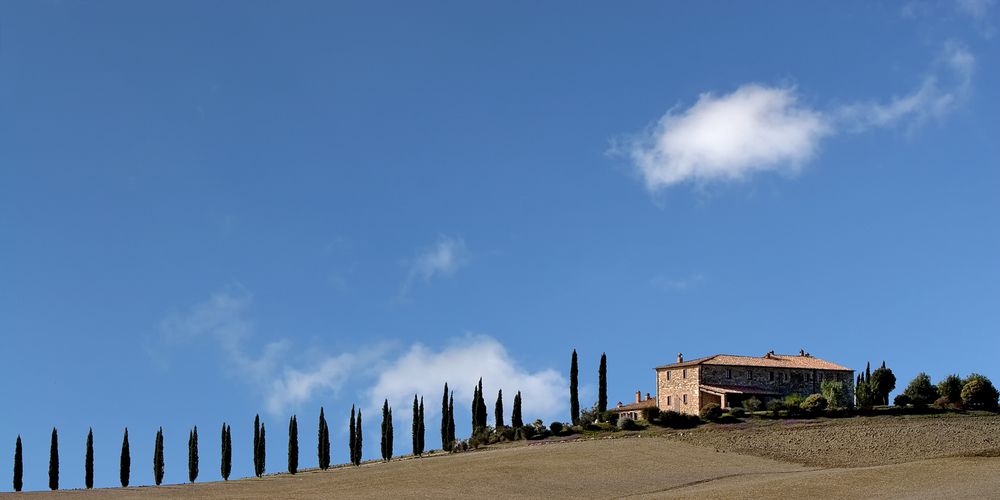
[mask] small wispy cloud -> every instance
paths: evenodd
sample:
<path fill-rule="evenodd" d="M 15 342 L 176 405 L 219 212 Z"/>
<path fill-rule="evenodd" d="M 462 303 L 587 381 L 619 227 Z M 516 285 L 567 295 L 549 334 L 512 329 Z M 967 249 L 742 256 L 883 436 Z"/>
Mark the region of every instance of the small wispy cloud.
<path fill-rule="evenodd" d="M 253 324 L 244 316 L 252 301 L 252 296 L 243 286 L 235 285 L 211 295 L 208 299 L 193 306 L 187 312 L 172 314 L 162 321 L 160 327 L 160 338 L 165 346 L 199 343 L 208 340 L 214 343 L 227 361 L 225 367 L 232 373 L 248 377 L 254 380 L 266 380 L 274 370 L 278 359 L 284 355 L 288 348 L 288 342 L 284 340 L 269 342 L 256 354 L 249 352 L 246 345 L 248 338 L 252 336 Z"/>
<path fill-rule="evenodd" d="M 668 291 L 684 291 L 702 284 L 705 278 L 701 273 L 696 273 L 685 277 L 677 278 L 671 278 L 663 276 L 656 276 L 650 280 L 650 284 L 657 289 Z"/>
<path fill-rule="evenodd" d="M 408 272 L 400 291 L 400 295 L 405 297 L 418 280 L 428 282 L 437 277 L 454 275 L 456 271 L 467 263 L 468 256 L 465 243 L 462 238 L 440 235 L 435 243 L 423 249 L 413 258 L 408 263 Z"/>
<path fill-rule="evenodd" d="M 875 127 L 889 127 L 906 121 L 909 127 L 917 127 L 932 119 L 940 119 L 966 101 L 971 94 L 976 62 L 975 56 L 962 46 L 953 42 L 948 44 L 935 61 L 931 72 L 924 77 L 920 86 L 909 94 L 894 97 L 885 103 L 859 103 L 841 107 L 835 111 L 836 118 L 842 123 L 842 127 L 852 131 L 862 131 Z"/>
<path fill-rule="evenodd" d="M 223 372 L 235 379 L 247 382 L 262 395 L 265 407 L 270 413 L 277 415 L 309 400 L 318 392 L 334 393 L 342 387 L 352 373 L 367 367 L 385 351 L 386 346 L 379 345 L 349 354 L 330 355 L 312 350 L 303 353 L 292 350 L 292 341 L 283 338 L 267 342 L 256 352 L 252 347 L 257 341 L 253 322 L 249 319 L 253 296 L 242 286 L 232 286 L 214 293 L 207 299 L 194 305 L 187 311 L 170 315 L 161 322 L 160 333 L 161 347 L 167 348 L 195 344 L 208 349 L 214 344 L 222 358 L 219 364 Z"/>
<path fill-rule="evenodd" d="M 905 95 L 894 97 L 885 102 L 861 102 L 824 110 L 804 103 L 796 87 L 776 87 L 753 83 L 741 86 L 729 94 L 703 93 L 690 108 L 670 110 L 650 129 L 631 138 L 615 148 L 615 152 L 626 154 L 649 191 L 653 192 L 682 183 L 702 184 L 739 180 L 761 172 L 796 173 L 817 154 L 823 138 L 842 132 L 860 132 L 879 127 L 906 126 L 910 131 L 931 119 L 940 119 L 966 101 L 971 94 L 976 61 L 973 54 L 958 44 L 949 42 L 916 89 Z"/>
<path fill-rule="evenodd" d="M 956 0 L 956 7 L 959 12 L 970 16 L 978 20 L 984 18 L 989 12 L 995 4 L 997 0 Z"/>

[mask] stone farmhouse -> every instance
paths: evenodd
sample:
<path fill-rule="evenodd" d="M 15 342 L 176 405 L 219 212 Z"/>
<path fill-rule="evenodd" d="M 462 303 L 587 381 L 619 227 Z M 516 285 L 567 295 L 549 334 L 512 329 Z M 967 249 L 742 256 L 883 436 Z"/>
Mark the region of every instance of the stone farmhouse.
<path fill-rule="evenodd" d="M 724 408 L 740 406 L 745 399 L 754 397 L 764 402 L 794 394 L 805 396 L 821 392 L 820 384 L 825 380 L 843 381 L 847 400 L 853 401 L 854 371 L 843 366 L 817 358 L 803 351 L 796 355 L 781 355 L 771 351 L 760 357 L 721 354 L 685 361 L 682 354 L 678 354 L 676 363 L 656 367 L 656 391 L 655 406 L 661 411 L 673 411 L 689 414 L 697 414 L 702 407 L 713 402 Z M 638 416 L 642 408 L 636 405 L 650 404 L 637 398 L 636 403 L 619 407 L 617 411 L 635 411 Z"/>
<path fill-rule="evenodd" d="M 619 418 L 629 418 L 633 420 L 645 419 L 642 414 L 643 410 L 657 407 L 656 402 L 648 392 L 643 400 L 641 391 L 636 391 L 635 396 L 635 402 L 623 406 L 622 402 L 618 402 L 617 407 L 613 409 L 619 414 Z"/>

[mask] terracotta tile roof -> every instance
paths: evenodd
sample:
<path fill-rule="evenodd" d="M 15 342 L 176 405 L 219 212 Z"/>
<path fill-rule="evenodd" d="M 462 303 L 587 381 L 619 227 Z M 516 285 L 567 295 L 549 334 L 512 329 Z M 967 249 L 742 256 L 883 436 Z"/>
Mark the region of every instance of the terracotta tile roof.
<path fill-rule="evenodd" d="M 759 357 L 722 354 L 700 358 L 694 360 L 660 366 L 655 369 L 661 369 L 676 368 L 699 365 L 715 365 L 784 368 L 811 369 L 841 371 L 850 371 L 852 370 L 837 364 L 808 355 L 787 355 L 769 353 Z"/>
<path fill-rule="evenodd" d="M 637 403 L 633 403 L 612 408 L 611 409 L 615 411 L 623 411 L 640 410 L 645 408 L 649 408 L 656 407 L 656 399 L 647 399 Z"/>

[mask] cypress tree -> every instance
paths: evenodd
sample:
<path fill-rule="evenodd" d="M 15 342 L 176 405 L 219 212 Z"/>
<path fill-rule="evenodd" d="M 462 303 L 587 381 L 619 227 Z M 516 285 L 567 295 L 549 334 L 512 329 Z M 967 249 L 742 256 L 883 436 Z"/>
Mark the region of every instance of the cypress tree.
<path fill-rule="evenodd" d="M 444 385 L 444 391 L 442 399 L 441 418 L 441 425 L 440 429 L 442 450 L 446 451 L 451 449 L 451 445 L 448 436 L 449 409 L 448 404 L 449 391 L 447 382 Z"/>
<path fill-rule="evenodd" d="M 13 481 L 13 488 L 15 492 L 21 492 L 23 485 L 23 468 L 22 445 L 20 434 L 18 435 L 16 441 L 14 458 Z"/>
<path fill-rule="evenodd" d="M 232 452 L 231 429 L 226 423 L 223 423 L 221 434 L 221 453 L 220 472 L 223 479 L 227 482 L 231 473 L 232 465 Z"/>
<path fill-rule="evenodd" d="M 390 407 L 388 414 L 387 434 L 386 457 L 386 461 L 390 461 L 393 455 L 393 447 L 394 433 L 392 417 L 392 410 Z"/>
<path fill-rule="evenodd" d="M 511 419 L 511 423 L 514 428 L 519 428 L 524 426 L 522 418 L 521 405 L 521 394 L 519 390 L 514 399 Z"/>
<path fill-rule="evenodd" d="M 328 425 L 325 418 L 324 410 L 321 406 L 318 429 L 318 458 L 319 468 L 322 470 L 326 470 L 330 464 L 330 451 L 329 432 Z"/>
<path fill-rule="evenodd" d="M 58 442 L 58 436 L 57 431 L 54 427 L 51 435 L 50 450 L 49 473 L 49 486 L 51 490 L 58 490 L 59 482 L 59 465 Z"/>
<path fill-rule="evenodd" d="M 362 426 L 362 414 L 360 406 L 357 413 L 356 431 L 355 454 L 355 465 L 360 465 L 362 458 L 363 443 Z"/>
<path fill-rule="evenodd" d="M 478 418 L 479 413 L 478 410 L 478 400 L 479 398 L 478 385 L 474 387 L 474 392 L 471 404 L 471 421 L 473 434 L 479 429 L 480 425 Z"/>
<path fill-rule="evenodd" d="M 266 432 L 264 423 L 261 423 L 260 434 L 259 461 L 259 468 L 258 477 L 264 476 L 266 469 L 265 465 L 266 463 Z"/>
<path fill-rule="evenodd" d="M 256 477 L 260 477 L 260 425 L 259 414 L 256 414 L 254 421 L 254 430 L 253 453 L 253 457 L 254 473 Z"/>
<path fill-rule="evenodd" d="M 452 391 L 449 400 L 448 412 L 449 416 L 448 427 L 448 441 L 450 444 L 455 442 L 455 431 L 454 408 L 454 391 Z"/>
<path fill-rule="evenodd" d="M 130 480 L 130 466 L 131 462 L 130 455 L 130 450 L 127 427 L 125 427 L 120 458 L 120 483 L 122 487 L 128 487 Z"/>
<path fill-rule="evenodd" d="M 411 431 L 412 441 L 412 451 L 414 456 L 420 456 L 421 453 L 419 441 L 419 430 L 420 424 L 419 420 L 420 416 L 417 395 L 415 394 L 413 399 Z"/>
<path fill-rule="evenodd" d="M 356 443 L 357 439 L 356 430 L 356 423 L 355 406 L 352 405 L 350 420 L 349 437 L 349 462 L 353 465 L 355 461 L 356 453 Z"/>
<path fill-rule="evenodd" d="M 199 471 L 198 438 L 197 427 L 196 425 L 189 434 L 189 442 L 188 444 L 189 452 L 188 462 L 189 482 L 194 483 L 198 477 Z"/>
<path fill-rule="evenodd" d="M 92 428 L 89 428 L 86 442 L 85 463 L 85 485 L 86 489 L 93 489 L 93 463 L 94 459 L 93 442 L 93 437 Z"/>
<path fill-rule="evenodd" d="M 160 427 L 156 435 L 154 450 L 153 464 L 154 478 L 154 482 L 158 487 L 162 482 L 164 474 L 164 453 L 163 448 L 164 444 L 162 427 Z"/>
<path fill-rule="evenodd" d="M 495 405 L 495 425 L 498 430 L 504 427 L 503 407 L 502 396 L 502 388 L 498 393 L 497 399 Z"/>
<path fill-rule="evenodd" d="M 482 380 L 480 377 L 478 385 L 478 391 L 479 395 L 477 411 L 477 419 L 479 422 L 481 427 L 485 428 L 487 425 L 487 416 L 488 412 L 487 407 L 485 401 Z"/>
<path fill-rule="evenodd" d="M 387 461 L 387 442 L 388 438 L 387 435 L 389 407 L 386 399 L 383 406 L 382 413 L 381 436 L 381 455 L 383 460 Z"/>
<path fill-rule="evenodd" d="M 574 348 L 571 359 L 570 376 L 570 403 L 571 421 L 574 425 L 578 423 L 579 417 L 578 379 L 578 369 L 577 354 Z"/>
<path fill-rule="evenodd" d="M 288 458 L 288 472 L 291 474 L 296 474 L 298 467 L 298 453 L 299 455 L 298 443 L 297 420 L 295 414 L 290 418 L 289 427 Z"/>
<path fill-rule="evenodd" d="M 602 414 L 607 411 L 607 364 L 606 353 L 602 353 L 599 368 L 599 384 L 598 407 L 598 411 Z"/>
<path fill-rule="evenodd" d="M 420 398 L 418 413 L 419 422 L 420 422 L 418 430 L 419 442 L 419 453 L 421 456 L 425 448 L 425 429 L 424 408 L 424 404 L 423 397 Z"/>

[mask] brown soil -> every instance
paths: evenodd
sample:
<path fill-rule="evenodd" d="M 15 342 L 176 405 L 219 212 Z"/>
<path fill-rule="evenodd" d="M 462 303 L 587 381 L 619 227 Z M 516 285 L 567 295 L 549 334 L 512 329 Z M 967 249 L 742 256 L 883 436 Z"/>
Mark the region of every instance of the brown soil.
<path fill-rule="evenodd" d="M 938 416 L 872 417 L 797 421 L 767 420 L 753 420 L 743 424 L 712 425 L 689 431 L 665 433 L 669 438 L 688 443 L 711 447 L 720 451 L 754 455 L 782 461 L 822 467 L 858 467 L 900 463 L 923 459 L 953 456 L 1000 456 L 1000 416 L 947 414 Z"/>
<path fill-rule="evenodd" d="M 953 417 L 869 418 L 790 423 L 767 421 L 705 428 L 684 432 L 655 430 L 615 435 L 616 439 L 599 439 L 501 447 L 485 451 L 402 460 L 320 471 L 312 470 L 292 476 L 286 474 L 232 481 L 140 488 L 28 493 L 27 498 L 170 498 L 249 499 L 280 498 L 303 499 L 342 497 L 466 498 L 471 497 L 536 498 L 606 498 L 610 497 L 747 498 L 985 498 L 1000 490 L 999 416 L 957 416 Z M 857 467 L 881 462 L 888 465 Z"/>

